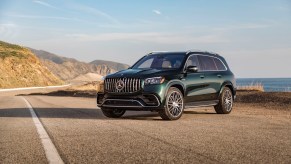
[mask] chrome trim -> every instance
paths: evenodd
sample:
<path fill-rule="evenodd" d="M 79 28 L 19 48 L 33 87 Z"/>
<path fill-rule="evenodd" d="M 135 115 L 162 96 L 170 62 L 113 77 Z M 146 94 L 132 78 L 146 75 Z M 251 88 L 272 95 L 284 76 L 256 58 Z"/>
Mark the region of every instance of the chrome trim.
<path fill-rule="evenodd" d="M 197 50 L 193 49 L 191 51 L 191 49 L 187 51 L 186 54 L 193 53 L 207 53 L 211 54 L 216 55 L 218 56 L 219 54 L 213 52 L 207 51 L 198 50 L 197 48 Z"/>
<path fill-rule="evenodd" d="M 166 53 L 170 51 L 152 51 L 148 54 L 162 53 Z"/>
<path fill-rule="evenodd" d="M 122 77 L 120 78 L 107 78 L 104 80 L 105 86 L 105 91 L 109 93 L 134 93 L 142 90 L 142 83 L 140 78 L 130 78 Z M 123 88 L 119 90 L 116 88 L 117 82 L 118 82 L 121 81 L 124 83 L 124 87 Z"/>
<path fill-rule="evenodd" d="M 213 104 L 201 105 L 194 106 L 196 105 L 193 105 L 193 106 L 185 104 L 185 107 L 190 108 L 195 108 L 204 107 L 208 107 L 217 105 L 217 103 Z"/>
<path fill-rule="evenodd" d="M 201 107 L 205 107 L 214 106 L 218 104 L 219 102 L 219 100 L 214 100 L 212 101 L 203 101 L 193 102 L 189 102 L 185 103 L 185 107 L 196 108 Z"/>
<path fill-rule="evenodd" d="M 157 96 L 153 94 L 145 94 L 142 96 L 147 95 L 151 95 L 155 97 L 158 103 L 158 105 L 156 106 L 149 106 L 152 107 L 157 107 L 161 105 L 161 104 Z"/>
<path fill-rule="evenodd" d="M 117 100 L 117 101 L 132 102 L 136 102 L 140 104 L 140 106 L 121 106 L 124 107 L 146 107 L 144 105 L 139 102 L 140 101 L 129 99 L 131 100 L 117 99 L 106 99 L 101 105 L 101 106 L 106 107 L 117 107 L 119 106 L 111 105 L 105 105 L 103 104 L 107 101 L 113 101 Z"/>
<path fill-rule="evenodd" d="M 196 51 L 194 48 L 193 50 L 189 50 L 185 53 L 188 54 L 193 52 L 202 53 L 206 53 L 208 52 L 204 51 L 196 49 Z"/>
<path fill-rule="evenodd" d="M 206 56 L 218 59 L 223 64 L 225 68 L 225 70 L 204 70 L 202 71 L 198 70 L 198 72 L 204 72 L 219 71 L 228 71 L 228 67 L 226 67 L 225 63 L 219 58 L 214 56 L 202 54 L 191 54 L 193 55 L 189 55 L 184 65 L 184 70 L 186 70 L 186 64 L 188 60 L 191 56 L 196 55 L 197 57 L 197 59 L 200 66 L 200 64 L 198 59 L 198 55 L 202 56 Z"/>
<path fill-rule="evenodd" d="M 153 95 L 156 99 L 158 103 L 158 105 L 154 106 L 147 106 L 143 105 L 140 101 L 132 99 L 108 99 L 104 100 L 102 104 L 99 106 L 110 107 L 118 107 L 120 106 L 110 105 L 105 105 L 103 104 L 107 101 L 116 101 L 114 100 L 121 101 L 134 102 L 132 101 L 137 102 L 142 106 L 121 106 L 124 107 L 159 107 L 161 104 L 159 100 L 156 95 L 152 94 L 147 94 L 149 95 Z"/>

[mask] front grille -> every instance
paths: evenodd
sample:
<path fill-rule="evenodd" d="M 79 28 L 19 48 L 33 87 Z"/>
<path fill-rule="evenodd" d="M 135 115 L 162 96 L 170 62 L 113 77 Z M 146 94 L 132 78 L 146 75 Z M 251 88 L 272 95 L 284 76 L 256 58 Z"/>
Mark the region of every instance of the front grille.
<path fill-rule="evenodd" d="M 119 93 L 131 93 L 136 92 L 141 90 L 141 80 L 138 78 L 108 78 L 106 79 L 105 80 L 105 84 L 104 84 L 106 92 Z M 121 85 L 118 85 L 119 84 Z"/>

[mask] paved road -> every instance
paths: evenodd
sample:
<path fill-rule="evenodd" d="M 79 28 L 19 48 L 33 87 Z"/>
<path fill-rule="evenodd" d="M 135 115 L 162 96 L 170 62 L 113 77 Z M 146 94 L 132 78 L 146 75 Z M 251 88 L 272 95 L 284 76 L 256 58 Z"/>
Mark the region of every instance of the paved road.
<path fill-rule="evenodd" d="M 125 117 L 118 119 L 108 119 L 103 116 L 100 109 L 96 108 L 95 99 L 87 98 L 57 97 L 47 96 L 26 96 L 25 98 L 30 103 L 51 139 L 64 163 L 193 163 L 197 162 L 202 163 L 291 163 L 291 112 L 253 108 L 239 104 L 230 115 L 221 115 L 215 114 L 213 108 L 187 109 L 181 119 L 177 121 L 162 121 L 156 113 L 146 112 L 127 112 Z M 0 163 L 47 163 L 47 159 L 42 142 L 38 134 L 27 105 L 20 96 L 0 96 Z"/>

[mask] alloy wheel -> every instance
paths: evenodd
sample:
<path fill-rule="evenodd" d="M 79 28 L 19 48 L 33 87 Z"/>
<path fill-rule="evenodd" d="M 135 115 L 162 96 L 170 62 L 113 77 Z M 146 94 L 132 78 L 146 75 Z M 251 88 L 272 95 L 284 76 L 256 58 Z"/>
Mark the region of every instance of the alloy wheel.
<path fill-rule="evenodd" d="M 181 94 L 179 92 L 175 91 L 173 92 L 168 96 L 167 107 L 169 111 L 169 112 L 173 117 L 177 117 L 182 114 L 183 108 L 183 98 Z"/>
<path fill-rule="evenodd" d="M 232 110 L 233 103 L 233 99 L 232 94 L 230 90 L 226 90 L 223 98 L 224 102 L 224 104 L 223 104 L 226 111 L 228 112 Z"/>

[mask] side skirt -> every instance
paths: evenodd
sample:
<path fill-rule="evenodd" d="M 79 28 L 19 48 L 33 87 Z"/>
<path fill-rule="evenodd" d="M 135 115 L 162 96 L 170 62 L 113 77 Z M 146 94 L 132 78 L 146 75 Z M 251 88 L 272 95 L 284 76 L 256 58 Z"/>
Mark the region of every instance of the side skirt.
<path fill-rule="evenodd" d="M 185 103 L 185 107 L 195 108 L 196 107 L 201 107 L 214 106 L 218 104 L 219 102 L 219 100 L 213 100 L 209 101 L 205 101 L 193 102 Z"/>

